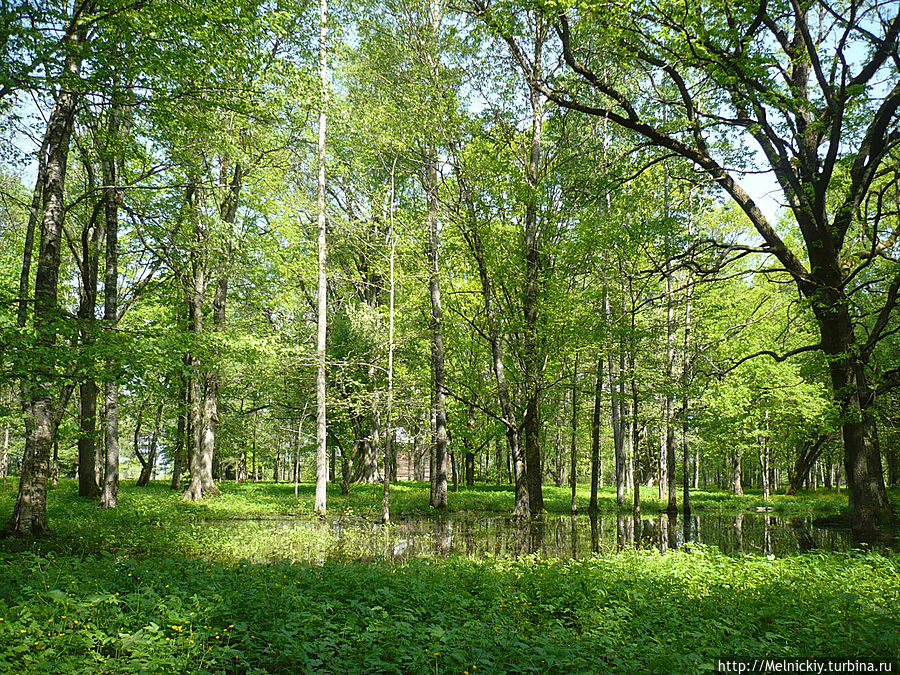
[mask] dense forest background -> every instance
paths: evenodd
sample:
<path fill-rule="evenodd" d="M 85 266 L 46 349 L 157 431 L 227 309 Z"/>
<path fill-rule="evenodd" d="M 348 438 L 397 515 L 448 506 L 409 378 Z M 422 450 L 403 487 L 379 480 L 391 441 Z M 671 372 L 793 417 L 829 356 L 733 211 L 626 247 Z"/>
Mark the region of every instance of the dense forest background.
<path fill-rule="evenodd" d="M 855 524 L 864 527 L 893 519 L 884 486 L 900 484 L 898 185 L 898 6 L 890 2 L 529 3 L 398 0 L 310 5 L 301 2 L 76 0 L 72 2 L 5 2 L 0 37 L 0 200 L 0 475 L 21 477 L 10 529 L 23 535 L 46 530 L 46 490 L 60 477 L 78 477 L 80 494 L 115 507 L 119 480 L 165 478 L 194 501 L 216 493 L 216 481 L 327 479 L 341 483 L 431 480 L 433 506 L 442 509 L 456 484 L 516 483 L 516 514 L 541 512 L 543 480 L 573 486 L 573 509 L 597 505 L 575 503 L 575 482 L 617 486 L 620 504 L 652 489 L 674 510 L 689 510 L 689 488 L 759 486 L 766 492 L 847 485 Z"/>

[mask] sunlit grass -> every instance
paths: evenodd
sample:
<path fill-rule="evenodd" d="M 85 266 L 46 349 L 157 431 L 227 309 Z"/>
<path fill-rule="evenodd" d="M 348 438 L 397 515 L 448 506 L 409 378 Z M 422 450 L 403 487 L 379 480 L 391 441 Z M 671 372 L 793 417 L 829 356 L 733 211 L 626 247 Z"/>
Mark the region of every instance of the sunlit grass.
<path fill-rule="evenodd" d="M 235 518 L 265 514 L 292 515 L 313 513 L 314 484 L 308 482 L 299 483 L 299 497 L 295 497 L 293 483 L 251 482 L 238 484 L 228 481 L 218 482 L 222 496 L 193 504 L 181 503 L 180 492 L 172 491 L 165 482 L 158 481 L 143 489 L 135 488 L 133 483 L 122 483 L 122 501 L 130 507 L 147 510 L 148 515 L 177 513 L 205 518 Z M 834 513 L 847 507 L 846 491 L 828 490 L 802 491 L 796 495 L 773 494 L 768 501 L 764 501 L 760 490 L 748 489 L 742 497 L 725 490 L 701 489 L 691 491 L 691 508 L 698 511 L 725 512 L 767 506 L 784 515 Z M 477 483 L 472 489 L 461 486 L 458 491 L 449 490 L 448 509 L 452 511 L 483 511 L 512 512 L 514 497 L 513 486 Z M 381 513 L 382 485 L 378 484 L 352 484 L 348 495 L 342 495 L 337 484 L 328 485 L 328 508 L 332 512 L 377 516 Z M 428 483 L 403 481 L 391 486 L 391 509 L 397 515 L 430 513 Z M 75 495 L 75 482 L 63 480 L 50 494 L 51 518 L 53 510 L 75 508 L 87 503 Z M 543 485 L 545 511 L 551 513 L 570 513 L 571 488 Z M 624 506 L 616 504 L 614 488 L 606 487 L 599 491 L 598 505 L 601 512 L 627 512 L 631 510 L 632 496 L 627 494 Z M 644 487 L 641 492 L 642 507 L 648 511 L 665 509 L 666 503 L 658 498 L 658 489 Z M 585 511 L 589 505 L 590 491 L 588 484 L 579 484 L 575 493 L 579 511 Z M 8 489 L 0 494 L 0 510 L 11 510 L 15 497 L 15 484 L 11 480 Z M 900 504 L 900 490 L 891 490 L 892 500 Z M 681 508 L 681 491 L 679 487 L 678 502 Z"/>
<path fill-rule="evenodd" d="M 166 558 L 135 560 L 108 555 L 87 558 L 0 554 L 0 668 L 14 672 L 315 673 L 685 673 L 708 669 L 720 655 L 822 655 L 896 657 L 900 651 L 900 569 L 897 558 L 851 554 L 808 555 L 770 561 L 763 558 L 732 559 L 699 547 L 663 556 L 653 553 L 630 552 L 578 561 L 522 561 L 415 560 L 403 565 L 327 563 L 320 567 L 281 565 L 226 565 Z"/>
<path fill-rule="evenodd" d="M 65 480 L 50 496 L 52 535 L 36 540 L 0 539 L 0 671 L 31 673 L 71 672 L 218 673 L 467 673 L 695 672 L 709 668 L 718 655 L 823 655 L 900 657 L 900 556 L 856 553 L 813 553 L 780 558 L 725 556 L 713 548 L 694 546 L 667 554 L 628 551 L 580 560 L 421 558 L 398 562 L 373 559 L 372 528 L 348 528 L 339 536 L 329 523 L 308 518 L 298 527 L 261 526 L 252 519 L 310 514 L 313 485 L 301 483 L 299 500 L 288 483 L 221 484 L 223 496 L 189 505 L 160 481 L 144 489 L 123 485 L 117 510 L 99 510 L 95 501 L 77 498 L 75 482 Z M 348 496 L 328 492 L 331 518 L 374 520 L 380 510 L 381 486 L 355 485 Z M 481 485 L 450 494 L 450 509 L 507 513 L 512 507 L 512 488 Z M 844 494 L 819 492 L 770 500 L 777 512 L 807 515 L 838 511 L 847 505 Z M 713 514 L 741 511 L 763 503 L 758 493 L 738 497 L 720 491 L 699 491 L 693 494 L 693 509 Z M 401 483 L 391 490 L 395 515 L 428 514 L 428 484 Z M 545 487 L 548 512 L 568 512 L 570 495 L 567 488 Z M 602 491 L 601 509 L 617 511 L 613 491 Z M 16 492 L 0 493 L 0 509 L 10 513 Z M 663 505 L 645 490 L 644 512 Z M 260 562 L 280 559 L 317 563 L 313 565 Z M 587 506 L 587 486 L 579 486 L 578 501 Z"/>

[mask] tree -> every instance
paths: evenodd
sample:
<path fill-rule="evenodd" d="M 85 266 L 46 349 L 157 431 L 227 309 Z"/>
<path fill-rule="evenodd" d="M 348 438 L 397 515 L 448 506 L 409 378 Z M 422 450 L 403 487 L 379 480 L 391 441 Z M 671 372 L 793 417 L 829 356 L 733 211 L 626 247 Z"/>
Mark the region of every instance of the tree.
<path fill-rule="evenodd" d="M 326 442 L 327 438 L 326 407 L 326 366 L 327 310 L 327 285 L 326 212 L 326 149 L 328 85 L 327 42 L 327 27 L 328 7 L 327 0 L 320 0 L 319 15 L 319 42 L 320 102 L 318 122 L 317 177 L 318 196 L 317 201 L 317 241 L 318 263 L 317 286 L 317 341 L 316 345 L 317 375 L 316 381 L 317 403 L 316 426 L 316 486 L 315 511 L 323 516 L 326 510 L 328 471 Z"/>
<path fill-rule="evenodd" d="M 23 396 L 26 413 L 26 448 L 15 508 L 7 527 L 14 534 L 24 536 L 39 535 L 49 530 L 46 515 L 47 486 L 50 473 L 50 457 L 54 433 L 54 400 L 51 387 L 55 378 L 56 360 L 53 355 L 60 318 L 58 303 L 58 283 L 64 214 L 64 194 L 69 147 L 79 95 L 78 88 L 82 64 L 82 47 L 88 38 L 88 26 L 81 24 L 81 17 L 75 16 L 66 37 L 67 50 L 60 90 L 47 124 L 47 159 L 43 177 L 43 203 L 40 228 L 40 247 L 35 284 L 34 324 L 42 365 L 37 368 Z M 57 408 L 63 402 L 56 401 Z"/>
<path fill-rule="evenodd" d="M 881 214 L 866 198 L 897 140 L 897 113 L 900 106 L 900 84 L 878 86 L 878 78 L 895 66 L 900 14 L 874 2 L 841 6 L 820 0 L 773 7 L 766 3 L 740 5 L 717 3 L 703 8 L 676 0 L 662 4 L 647 3 L 618 7 L 592 2 L 572 10 L 565 4 L 546 10 L 559 42 L 558 58 L 569 74 L 553 79 L 542 77 L 517 37 L 491 5 L 476 3 L 476 11 L 503 35 L 531 86 L 559 105 L 611 121 L 646 138 L 651 143 L 696 165 L 738 204 L 764 243 L 743 248 L 774 257 L 812 307 L 821 339 L 796 351 L 822 350 L 827 356 L 832 392 L 842 411 L 842 431 L 853 528 L 863 532 L 894 519 L 884 486 L 873 414 L 874 393 L 869 368 L 872 351 L 888 330 L 900 288 L 900 270 L 893 264 L 881 276 L 882 305 L 869 317 L 858 316 L 854 308 L 855 279 L 894 243 L 876 228 Z M 793 243 L 766 216 L 740 182 L 739 159 L 716 140 L 736 137 L 755 140 L 765 164 L 773 171 L 800 231 L 802 244 Z M 609 74 L 602 66 L 611 59 L 638 65 L 645 75 Z M 631 86 L 634 77 L 643 77 L 648 86 Z M 861 252 L 854 249 L 860 237 L 867 243 Z M 779 360 L 791 355 L 769 353 Z"/>

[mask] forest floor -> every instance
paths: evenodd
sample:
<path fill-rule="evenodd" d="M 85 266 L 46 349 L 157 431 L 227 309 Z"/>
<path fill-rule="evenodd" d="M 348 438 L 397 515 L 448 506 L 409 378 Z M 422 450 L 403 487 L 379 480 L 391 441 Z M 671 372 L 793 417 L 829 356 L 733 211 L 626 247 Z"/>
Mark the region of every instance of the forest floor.
<path fill-rule="evenodd" d="M 0 539 L 0 672 L 349 673 L 672 673 L 712 671 L 716 658 L 734 656 L 850 656 L 900 657 L 900 554 L 816 551 L 772 559 L 762 556 L 725 556 L 713 547 L 694 545 L 668 552 L 631 550 L 577 560 L 440 558 L 355 562 L 345 541 L 344 558 L 314 565 L 246 562 L 258 548 L 278 554 L 278 540 L 290 538 L 276 528 L 262 528 L 252 517 L 298 515 L 311 512 L 312 485 L 302 483 L 299 503 L 290 484 L 223 484 L 223 497 L 200 504 L 185 504 L 161 482 L 143 490 L 123 484 L 118 510 L 108 512 L 74 496 L 76 485 L 66 480 L 51 493 L 49 517 L 55 533 L 36 542 Z M 786 515 L 834 513 L 846 505 L 846 496 L 832 492 L 772 498 L 773 508 Z M 451 510 L 509 511 L 511 490 L 481 485 L 449 495 Z M 761 496 L 699 491 L 692 494 L 694 510 L 733 514 L 762 504 Z M 349 497 L 329 492 L 329 511 L 374 516 L 380 504 L 380 486 L 354 486 Z M 402 484 L 392 488 L 394 516 L 427 512 L 428 484 Z M 310 530 L 290 544 L 310 559 L 328 542 L 327 528 Z M 545 487 L 548 512 L 568 512 L 568 488 Z M 11 513 L 15 491 L 0 492 L 0 513 Z M 600 508 L 615 511 L 614 494 L 604 489 Z M 646 494 L 645 513 L 661 505 Z M 588 493 L 579 485 L 579 504 L 586 508 Z"/>

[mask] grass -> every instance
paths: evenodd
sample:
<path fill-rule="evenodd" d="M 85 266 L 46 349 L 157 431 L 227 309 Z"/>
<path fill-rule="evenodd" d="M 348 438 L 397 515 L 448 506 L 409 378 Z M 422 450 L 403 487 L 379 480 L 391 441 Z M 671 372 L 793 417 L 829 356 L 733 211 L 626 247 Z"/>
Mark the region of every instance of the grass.
<path fill-rule="evenodd" d="M 122 485 L 117 510 L 99 510 L 94 501 L 78 498 L 75 481 L 64 481 L 49 493 L 48 515 L 53 534 L 34 542 L 12 539 L 0 540 L 0 550 L 81 555 L 112 551 L 133 556 L 176 556 L 223 560 L 246 559 L 259 561 L 280 558 L 318 562 L 334 558 L 353 559 L 367 556 L 372 544 L 363 540 L 364 532 L 347 531 L 339 538 L 332 528 L 312 526 L 281 531 L 274 527 L 262 528 L 253 519 L 313 514 L 313 484 L 301 483 L 299 500 L 295 498 L 293 484 L 267 482 L 240 484 L 221 482 L 222 496 L 197 503 L 186 503 L 163 482 L 155 482 L 143 489 L 131 483 Z M 338 486 L 329 486 L 329 513 L 349 519 L 364 519 L 377 523 L 381 512 L 381 484 L 351 486 L 350 495 L 341 495 Z M 512 487 L 482 486 L 449 494 L 449 510 L 456 512 L 467 511 L 511 513 L 513 499 Z M 846 496 L 835 492 L 818 492 L 789 497 L 777 494 L 769 503 L 778 515 L 813 515 L 835 513 L 846 507 Z M 749 493 L 741 498 L 722 491 L 696 491 L 692 497 L 693 513 L 728 514 L 765 504 L 760 495 Z M 424 515 L 435 512 L 428 505 L 428 483 L 402 483 L 392 487 L 392 517 Z M 545 500 L 548 513 L 569 513 L 570 495 L 568 488 L 545 487 Z M 599 503 L 604 513 L 630 512 L 630 506 L 619 507 L 611 490 L 603 490 Z M 16 490 L 0 491 L 0 514 L 11 513 Z M 643 512 L 648 515 L 665 506 L 649 493 L 643 499 Z M 587 489 L 580 485 L 579 502 L 585 510 L 589 496 Z"/>
<path fill-rule="evenodd" d="M 142 490 L 131 484 L 122 484 L 122 500 L 148 511 L 149 517 L 157 509 L 211 519 L 238 518 L 249 516 L 313 514 L 314 487 L 313 483 L 299 483 L 299 498 L 294 498 L 294 484 L 268 482 L 235 484 L 221 481 L 222 496 L 195 504 L 180 503 L 180 493 L 169 490 L 165 482 L 159 481 Z M 802 491 L 796 495 L 773 494 L 768 502 L 763 500 L 761 491 L 749 489 L 744 496 L 735 496 L 730 491 L 703 489 L 691 491 L 691 506 L 696 512 L 729 513 L 765 505 L 771 506 L 777 515 L 816 515 L 839 512 L 847 507 L 846 492 L 832 490 Z M 474 487 L 449 492 L 448 511 L 482 511 L 508 513 L 512 511 L 514 496 L 512 485 L 478 484 Z M 381 512 L 382 484 L 373 485 L 352 484 L 348 495 L 341 495 L 338 485 L 328 485 L 328 511 L 378 518 Z M 419 515 L 431 513 L 428 483 L 404 481 L 391 486 L 391 508 L 394 515 Z M 50 502 L 51 520 L 54 510 L 80 509 L 87 503 L 76 496 L 75 482 L 63 480 L 57 489 L 51 491 Z M 546 512 L 565 514 L 570 512 L 571 496 L 570 487 L 543 486 Z M 599 492 L 598 504 L 601 513 L 631 512 L 631 496 L 626 494 L 626 503 L 621 506 L 615 501 L 615 489 L 605 488 Z M 658 499 L 657 489 L 642 489 L 642 507 L 645 512 L 664 510 L 666 503 Z M 11 510 L 15 497 L 15 483 L 0 493 L 0 512 Z M 590 496 L 589 485 L 577 486 L 576 498 L 580 510 L 586 510 Z M 891 499 L 900 506 L 900 490 L 891 490 Z"/>
<path fill-rule="evenodd" d="M 900 652 L 900 561 L 875 555 L 839 554 L 794 557 L 777 560 L 728 558 L 709 548 L 663 555 L 633 552 L 579 561 L 414 561 L 406 565 L 328 563 L 320 567 L 282 565 L 221 565 L 160 557 L 138 561 L 110 555 L 89 558 L 0 555 L 0 667 L 16 672 L 111 673 L 433 673 L 687 673 L 711 669 L 715 658 L 731 655 L 816 655 L 897 657 Z"/>
<path fill-rule="evenodd" d="M 415 559 L 402 563 L 352 561 L 367 547 L 345 534 L 340 543 L 329 526 L 290 529 L 263 528 L 246 517 L 310 513 L 313 486 L 301 485 L 301 500 L 294 499 L 292 484 L 223 485 L 222 498 L 188 505 L 161 482 L 144 489 L 124 485 L 118 510 L 103 510 L 75 496 L 76 484 L 66 481 L 51 493 L 49 517 L 55 534 L 35 541 L 0 539 L 0 672 L 31 673 L 469 673 L 665 673 L 710 671 L 717 656 L 859 656 L 900 657 L 900 555 L 816 552 L 779 559 L 725 556 L 711 547 L 692 546 L 664 555 L 639 550 L 581 560 Z M 508 511 L 513 503 L 511 490 L 481 486 L 449 495 L 452 510 Z M 329 493 L 329 511 L 373 518 L 380 505 L 380 486 L 354 486 L 349 496 Z M 839 510 L 846 505 L 843 494 L 822 493 L 772 499 L 779 513 L 812 515 Z M 694 510 L 721 514 L 761 504 L 758 494 L 737 498 L 724 493 L 696 492 Z M 427 512 L 428 485 L 403 483 L 392 490 L 396 515 Z M 547 511 L 568 512 L 568 489 L 546 488 Z M 321 562 L 315 565 L 247 562 L 281 557 Z M 0 513 L 10 513 L 15 493 L 0 493 Z M 600 501 L 605 511 L 616 511 L 614 496 L 607 490 Z M 647 495 L 645 512 L 660 506 Z"/>

